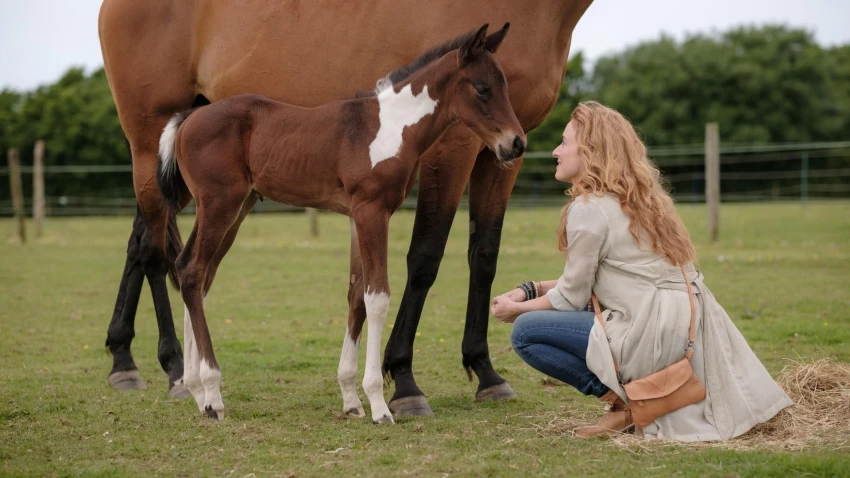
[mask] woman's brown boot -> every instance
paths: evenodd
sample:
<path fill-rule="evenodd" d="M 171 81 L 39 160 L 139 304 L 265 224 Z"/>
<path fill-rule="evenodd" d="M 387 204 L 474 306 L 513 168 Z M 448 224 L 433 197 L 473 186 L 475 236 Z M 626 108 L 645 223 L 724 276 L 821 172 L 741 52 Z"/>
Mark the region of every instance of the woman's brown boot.
<path fill-rule="evenodd" d="M 609 404 L 608 412 L 593 425 L 577 428 L 574 431 L 576 435 L 581 438 L 585 438 L 602 435 L 612 435 L 618 433 L 623 433 L 629 431 L 634 425 L 631 411 L 624 401 L 614 392 L 610 390 L 599 399 Z"/>

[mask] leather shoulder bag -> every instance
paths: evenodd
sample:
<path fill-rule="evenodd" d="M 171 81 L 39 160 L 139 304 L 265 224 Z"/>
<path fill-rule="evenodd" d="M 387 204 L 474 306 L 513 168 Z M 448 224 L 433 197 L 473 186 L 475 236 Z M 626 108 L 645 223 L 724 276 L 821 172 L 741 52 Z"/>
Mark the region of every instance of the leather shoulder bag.
<path fill-rule="evenodd" d="M 695 336 L 695 300 L 692 288 L 683 266 L 680 267 L 685 278 L 690 304 L 690 325 L 687 350 L 683 359 L 646 377 L 624 383 L 613 352 L 612 357 L 619 382 L 624 388 L 627 395 L 635 424 L 639 427 L 644 427 L 659 417 L 683 407 L 703 401 L 706 396 L 706 390 L 694 372 L 690 360 L 694 353 L 693 347 Z M 605 332 L 605 327 L 597 297 L 592 293 L 593 307 L 601 328 Z"/>

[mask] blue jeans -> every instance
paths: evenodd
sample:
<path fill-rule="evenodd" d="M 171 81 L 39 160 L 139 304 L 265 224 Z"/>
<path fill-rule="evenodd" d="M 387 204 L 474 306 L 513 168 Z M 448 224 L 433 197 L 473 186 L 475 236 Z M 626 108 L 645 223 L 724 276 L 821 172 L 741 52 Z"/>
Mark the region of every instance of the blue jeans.
<path fill-rule="evenodd" d="M 588 368 L 586 362 L 586 353 L 588 346 L 589 336 L 595 317 L 593 312 L 581 311 L 534 311 L 520 315 L 513 324 L 511 339 L 513 348 L 523 360 L 538 371 L 562 381 L 574 387 L 584 394 L 600 397 L 609 390 Z"/>

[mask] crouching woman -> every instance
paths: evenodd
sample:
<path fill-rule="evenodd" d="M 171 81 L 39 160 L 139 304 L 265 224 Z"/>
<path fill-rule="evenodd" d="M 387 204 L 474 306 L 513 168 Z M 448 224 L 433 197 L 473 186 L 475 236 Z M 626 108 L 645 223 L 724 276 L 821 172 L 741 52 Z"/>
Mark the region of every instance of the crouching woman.
<path fill-rule="evenodd" d="M 607 412 L 597 423 L 575 430 L 581 438 L 635 430 L 633 413 L 625 386 L 666 368 L 690 355 L 690 367 L 705 389 L 705 398 L 660 416 L 635 431 L 647 437 L 691 441 L 731 439 L 770 419 L 792 402 L 771 377 L 703 282 L 703 276 L 694 267 L 695 249 L 654 164 L 647 159 L 646 148 L 627 119 L 614 110 L 590 101 L 577 106 L 553 155 L 557 158 L 556 179 L 572 185 L 567 192 L 571 199 L 562 212 L 558 234 L 559 249 L 566 254 L 566 264 L 560 279 L 528 283 L 494 298 L 491 311 L 497 319 L 513 324 L 512 343 L 517 354 L 532 367 L 607 403 Z M 599 314 L 590 305 L 592 293 L 598 298 Z M 689 348 L 690 331 L 695 339 Z"/>

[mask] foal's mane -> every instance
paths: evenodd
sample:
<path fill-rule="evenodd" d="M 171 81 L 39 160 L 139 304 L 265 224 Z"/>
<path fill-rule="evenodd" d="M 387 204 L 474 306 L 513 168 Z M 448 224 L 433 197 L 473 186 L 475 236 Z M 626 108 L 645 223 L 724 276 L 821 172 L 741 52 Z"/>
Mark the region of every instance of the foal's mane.
<path fill-rule="evenodd" d="M 476 30 L 472 30 L 457 37 L 427 50 L 415 60 L 394 70 L 385 77 L 378 81 L 376 88 L 368 91 L 359 91 L 355 94 L 355 98 L 361 98 L 375 96 L 396 84 L 404 81 L 408 79 L 417 72 L 423 69 L 449 52 L 460 48 L 469 39 L 476 34 Z"/>

